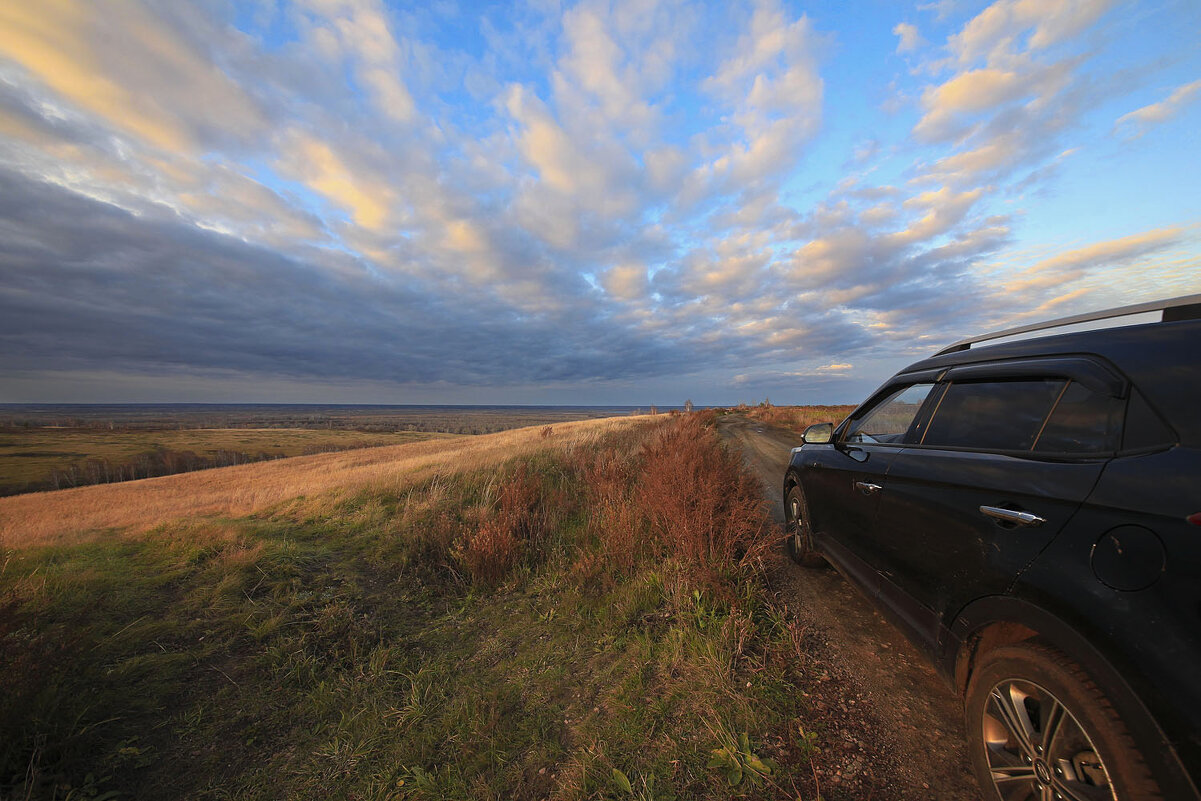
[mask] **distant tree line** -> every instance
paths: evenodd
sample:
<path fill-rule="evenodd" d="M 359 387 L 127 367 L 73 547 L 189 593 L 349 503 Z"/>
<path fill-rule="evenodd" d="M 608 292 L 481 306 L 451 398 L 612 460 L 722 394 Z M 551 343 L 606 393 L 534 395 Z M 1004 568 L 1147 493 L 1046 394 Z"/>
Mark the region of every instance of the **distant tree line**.
<path fill-rule="evenodd" d="M 113 483 L 262 461 L 279 458 L 263 452 L 255 454 L 229 450 L 219 450 L 209 456 L 203 456 L 191 451 L 178 451 L 165 448 L 155 448 L 123 461 L 115 461 L 101 457 L 95 457 L 60 468 L 53 469 L 49 477 L 38 486 L 29 486 L 23 491 L 34 491 L 50 489 L 60 489 L 104 483 Z"/>

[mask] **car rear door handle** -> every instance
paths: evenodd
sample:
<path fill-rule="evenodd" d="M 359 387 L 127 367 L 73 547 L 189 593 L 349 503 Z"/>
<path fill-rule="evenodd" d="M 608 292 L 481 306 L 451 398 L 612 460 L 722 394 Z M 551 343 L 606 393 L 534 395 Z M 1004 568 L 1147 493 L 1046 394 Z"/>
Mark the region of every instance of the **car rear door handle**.
<path fill-rule="evenodd" d="M 873 494 L 878 492 L 882 489 L 881 485 L 863 481 L 856 481 L 854 486 L 865 494 Z"/>
<path fill-rule="evenodd" d="M 1047 521 L 1043 518 L 1030 513 L 989 506 L 980 506 L 979 510 L 984 514 L 998 520 L 1028 527 L 1038 527 Z"/>

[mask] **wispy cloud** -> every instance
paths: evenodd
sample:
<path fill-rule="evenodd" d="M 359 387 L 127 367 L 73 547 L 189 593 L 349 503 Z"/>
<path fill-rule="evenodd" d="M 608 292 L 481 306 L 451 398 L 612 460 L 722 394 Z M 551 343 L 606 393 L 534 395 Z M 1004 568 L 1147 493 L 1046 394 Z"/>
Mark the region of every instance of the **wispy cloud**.
<path fill-rule="evenodd" d="M 1170 119 L 1186 104 L 1193 101 L 1201 92 L 1201 80 L 1197 80 L 1175 88 L 1164 100 L 1144 106 L 1119 117 L 1115 123 L 1114 130 L 1129 138 L 1137 138 L 1145 134 L 1150 127 L 1164 122 Z"/>
<path fill-rule="evenodd" d="M 918 29 L 915 25 L 904 22 L 900 22 L 892 29 L 892 33 L 897 36 L 899 40 L 895 52 L 902 53 L 912 52 L 917 50 L 926 44 L 925 40 L 922 38 Z"/>

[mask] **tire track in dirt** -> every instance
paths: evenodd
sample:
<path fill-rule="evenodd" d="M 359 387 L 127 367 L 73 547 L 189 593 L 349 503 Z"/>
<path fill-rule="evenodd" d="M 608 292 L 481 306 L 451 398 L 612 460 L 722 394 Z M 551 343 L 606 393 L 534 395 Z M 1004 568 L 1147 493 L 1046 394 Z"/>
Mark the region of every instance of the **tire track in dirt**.
<path fill-rule="evenodd" d="M 843 672 L 839 678 L 872 725 L 866 749 L 874 755 L 872 772 L 878 781 L 876 797 L 941 801 L 975 801 L 981 797 L 967 760 L 960 699 L 938 676 L 900 631 L 885 620 L 871 603 L 833 569 L 802 569 L 783 556 L 768 571 L 771 587 L 804 624 L 814 628 L 831 664 Z M 801 444 L 797 433 L 757 422 L 738 414 L 718 418 L 718 429 L 725 441 L 742 452 L 747 466 L 763 481 L 765 496 L 771 503 L 773 520 L 783 525 L 782 485 L 791 447 Z M 826 709 L 828 716 L 838 715 L 838 710 Z"/>

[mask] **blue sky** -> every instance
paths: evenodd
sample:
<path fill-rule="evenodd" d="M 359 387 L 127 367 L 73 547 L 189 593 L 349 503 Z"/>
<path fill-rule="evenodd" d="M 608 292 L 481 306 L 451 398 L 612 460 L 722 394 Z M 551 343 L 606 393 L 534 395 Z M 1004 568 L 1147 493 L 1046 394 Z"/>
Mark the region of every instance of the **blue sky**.
<path fill-rule="evenodd" d="M 373 0 L 151 2 L 59 0 L 0 8 L 0 402 L 296 402 L 636 404 L 856 401 L 899 367 L 965 335 L 1041 319 L 1201 290 L 1201 7 L 1194 2 L 1121 3 L 1114 0 L 703 4 L 672 2 L 389 3 Z"/>

